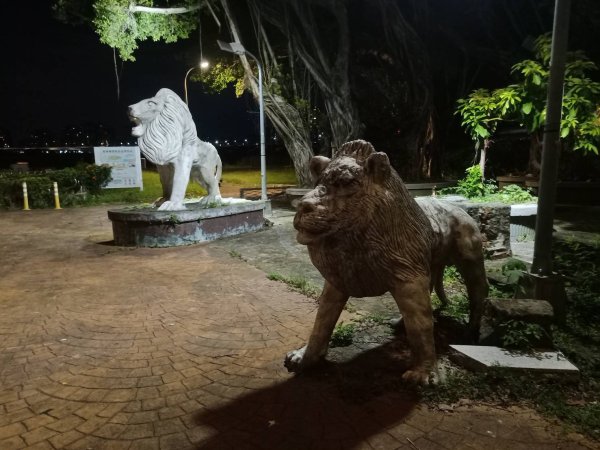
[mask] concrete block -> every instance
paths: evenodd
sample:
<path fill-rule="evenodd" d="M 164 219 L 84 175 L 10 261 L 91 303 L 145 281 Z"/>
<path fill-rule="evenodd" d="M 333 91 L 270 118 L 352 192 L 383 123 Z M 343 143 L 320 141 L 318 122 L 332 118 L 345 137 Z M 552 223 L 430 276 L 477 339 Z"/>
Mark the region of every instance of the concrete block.
<path fill-rule="evenodd" d="M 549 352 L 536 352 L 526 353 L 510 351 L 499 347 L 489 346 L 451 345 L 450 347 L 458 354 L 453 358 L 464 367 L 474 370 L 484 370 L 494 367 L 498 367 L 510 369 L 517 371 L 529 371 L 537 373 L 556 373 L 575 377 L 579 377 L 579 369 L 566 359 L 562 353 L 553 351 Z"/>

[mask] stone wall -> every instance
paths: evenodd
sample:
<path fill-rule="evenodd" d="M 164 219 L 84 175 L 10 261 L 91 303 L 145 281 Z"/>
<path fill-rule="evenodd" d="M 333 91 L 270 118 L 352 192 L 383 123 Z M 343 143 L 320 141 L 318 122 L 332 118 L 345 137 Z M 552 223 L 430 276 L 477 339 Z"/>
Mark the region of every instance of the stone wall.
<path fill-rule="evenodd" d="M 478 203 L 472 202 L 461 196 L 443 196 L 441 199 L 451 202 L 462 208 L 476 221 L 483 236 L 483 244 L 486 257 L 491 258 L 501 258 L 511 256 L 510 235 L 511 206 L 503 203 Z"/>

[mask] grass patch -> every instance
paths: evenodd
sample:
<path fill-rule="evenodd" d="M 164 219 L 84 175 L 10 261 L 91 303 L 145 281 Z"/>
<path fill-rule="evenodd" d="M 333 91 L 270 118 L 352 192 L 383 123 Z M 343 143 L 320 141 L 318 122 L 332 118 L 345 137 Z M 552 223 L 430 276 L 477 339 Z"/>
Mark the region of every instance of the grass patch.
<path fill-rule="evenodd" d="M 301 276 L 286 276 L 281 274 L 275 273 L 269 273 L 267 276 L 268 279 L 281 282 L 287 284 L 291 290 L 298 292 L 310 298 L 317 299 L 321 291 L 319 287 L 313 284 L 305 278 Z"/>
<path fill-rule="evenodd" d="M 245 169 L 240 169 L 233 167 L 226 167 L 223 169 L 222 180 L 223 183 L 250 187 L 259 186 L 261 182 L 259 170 Z M 293 168 L 289 167 L 285 167 L 281 168 L 277 168 L 267 169 L 267 184 L 289 184 L 293 185 L 297 184 L 295 172 Z"/>
<path fill-rule="evenodd" d="M 231 249 L 229 252 L 230 257 L 238 259 L 243 259 L 241 253 L 237 252 L 238 251 Z"/>
<path fill-rule="evenodd" d="M 345 324 L 342 322 L 336 326 L 331 336 L 330 343 L 330 347 L 345 347 L 350 345 L 353 343 L 356 327 L 353 323 Z"/>
<path fill-rule="evenodd" d="M 444 269 L 443 280 L 444 290 L 448 299 L 448 305 L 443 307 L 438 297 L 434 292 L 432 295 L 432 304 L 435 309 L 439 309 L 441 315 L 455 319 L 460 323 L 466 323 L 469 315 L 469 304 L 465 286 L 461 276 L 458 271 L 454 266 L 449 266 Z"/>
<path fill-rule="evenodd" d="M 79 206 L 89 206 L 105 204 L 136 204 L 141 203 L 150 204 L 162 196 L 162 187 L 158 173 L 153 170 L 143 170 L 142 177 L 144 190 L 140 192 L 139 188 L 115 189 L 104 189 L 96 195 L 88 195 L 79 202 Z M 226 186 L 252 187 L 260 185 L 260 171 L 251 169 L 224 168 L 221 187 Z M 267 170 L 267 184 L 296 184 L 296 178 L 293 168 L 275 168 Z M 197 182 L 189 182 L 186 192 L 186 198 L 195 198 L 205 196 L 206 192 Z"/>

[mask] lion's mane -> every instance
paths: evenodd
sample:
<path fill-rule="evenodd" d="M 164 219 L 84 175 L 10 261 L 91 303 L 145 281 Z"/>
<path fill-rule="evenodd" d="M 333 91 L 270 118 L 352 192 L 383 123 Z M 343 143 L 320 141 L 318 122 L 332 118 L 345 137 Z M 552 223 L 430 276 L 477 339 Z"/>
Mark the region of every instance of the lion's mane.
<path fill-rule="evenodd" d="M 145 132 L 139 139 L 138 144 L 141 150 L 148 159 L 155 164 L 164 165 L 174 160 L 181 152 L 183 147 L 194 144 L 197 139 L 196 127 L 186 104 L 171 90 L 164 88 L 159 90 L 154 98 L 164 106 L 151 122 L 146 123 Z"/>

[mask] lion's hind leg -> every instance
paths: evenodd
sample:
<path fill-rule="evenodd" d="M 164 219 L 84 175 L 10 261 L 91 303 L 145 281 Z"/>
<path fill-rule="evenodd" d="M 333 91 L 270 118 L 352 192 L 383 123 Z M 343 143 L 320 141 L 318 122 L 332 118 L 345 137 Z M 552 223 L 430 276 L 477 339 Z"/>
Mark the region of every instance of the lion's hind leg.
<path fill-rule="evenodd" d="M 220 204 L 222 200 L 219 187 L 219 183 L 216 177 L 214 168 L 210 168 L 206 166 L 200 166 L 199 169 L 200 174 L 199 175 L 198 180 L 207 191 L 207 195 L 202 199 L 201 203 L 206 206 L 210 205 L 211 203 L 215 203 Z"/>
<path fill-rule="evenodd" d="M 458 255 L 455 259 L 455 264 L 466 285 L 470 308 L 469 327 L 475 341 L 478 335 L 483 309 L 484 302 L 489 292 L 489 285 L 485 269 L 482 242 L 478 229 L 471 232 L 467 231 L 462 233 L 460 238 L 457 243 L 457 251 Z"/>

